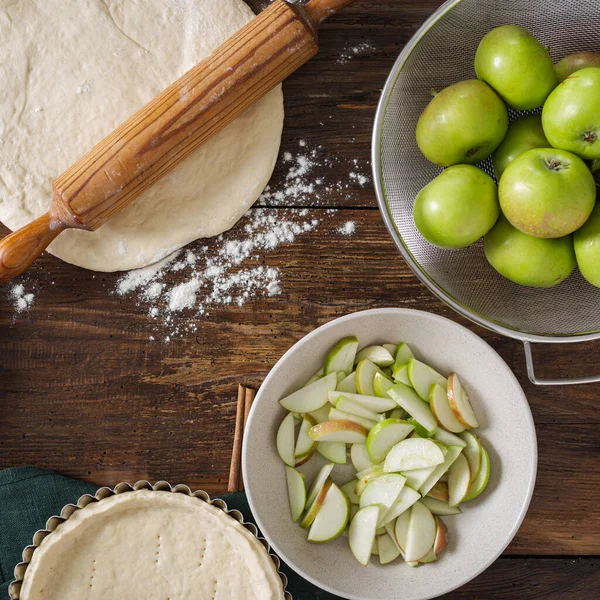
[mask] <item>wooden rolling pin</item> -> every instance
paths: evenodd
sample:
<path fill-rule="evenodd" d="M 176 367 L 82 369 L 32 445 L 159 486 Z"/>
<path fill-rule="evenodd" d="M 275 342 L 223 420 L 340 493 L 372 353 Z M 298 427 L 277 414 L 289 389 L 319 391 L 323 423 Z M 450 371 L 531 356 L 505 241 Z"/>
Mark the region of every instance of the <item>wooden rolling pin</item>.
<path fill-rule="evenodd" d="M 49 211 L 36 220 L 0 241 L 0 282 L 4 282 L 26 270 L 61 232 L 68 228 L 95 230 L 183 160 L 311 58 L 318 51 L 317 28 L 326 18 L 351 4 L 355 0 L 311 0 L 303 5 L 281 0 L 275 2 L 202 61 L 131 117 L 53 182 L 53 201 Z"/>

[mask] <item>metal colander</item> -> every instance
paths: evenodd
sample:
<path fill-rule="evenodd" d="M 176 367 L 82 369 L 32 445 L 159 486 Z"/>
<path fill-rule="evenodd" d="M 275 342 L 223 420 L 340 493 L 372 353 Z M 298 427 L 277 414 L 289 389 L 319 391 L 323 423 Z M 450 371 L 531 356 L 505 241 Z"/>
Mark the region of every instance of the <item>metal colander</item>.
<path fill-rule="evenodd" d="M 474 57 L 479 42 L 490 29 L 505 24 L 518 24 L 532 32 L 542 44 L 547 45 L 554 62 L 573 51 L 600 50 L 597 33 L 600 26 L 600 0 L 562 0 L 558 2 L 542 2 L 538 0 L 448 0 L 428 19 L 401 53 L 387 81 L 377 112 L 373 141 L 373 170 L 379 205 L 388 229 L 404 257 L 416 274 L 432 292 L 464 316 L 481 325 L 524 342 L 529 376 L 534 383 L 556 384 L 600 381 L 600 377 L 569 379 L 537 379 L 534 373 L 530 342 L 573 342 L 600 338 L 600 289 L 592 287 L 576 270 L 565 282 L 551 289 L 539 289 L 520 286 L 502 277 L 488 263 L 484 255 L 482 242 L 461 250 L 442 250 L 431 245 L 417 232 L 412 214 L 414 200 L 419 191 L 443 170 L 426 160 L 418 148 L 415 137 L 416 124 L 421 113 L 430 100 L 432 88 L 438 90 L 462 80 L 475 78 Z M 494 176 L 489 158 L 479 166 Z M 511 120 L 523 113 L 510 111 Z"/>

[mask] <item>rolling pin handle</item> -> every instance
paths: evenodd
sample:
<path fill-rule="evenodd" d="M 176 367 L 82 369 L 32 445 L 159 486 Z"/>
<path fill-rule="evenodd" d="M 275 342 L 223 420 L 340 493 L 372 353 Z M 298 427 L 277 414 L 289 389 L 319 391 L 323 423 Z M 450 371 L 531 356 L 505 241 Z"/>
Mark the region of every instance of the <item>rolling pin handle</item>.
<path fill-rule="evenodd" d="M 310 0 L 307 4 L 302 6 L 303 11 L 308 17 L 315 28 L 317 28 L 324 20 L 340 11 L 354 2 L 356 0 Z"/>
<path fill-rule="evenodd" d="M 0 240 L 0 284 L 24 272 L 40 255 L 47 247 L 65 228 L 64 224 L 54 219 L 49 211 L 37 219 Z"/>

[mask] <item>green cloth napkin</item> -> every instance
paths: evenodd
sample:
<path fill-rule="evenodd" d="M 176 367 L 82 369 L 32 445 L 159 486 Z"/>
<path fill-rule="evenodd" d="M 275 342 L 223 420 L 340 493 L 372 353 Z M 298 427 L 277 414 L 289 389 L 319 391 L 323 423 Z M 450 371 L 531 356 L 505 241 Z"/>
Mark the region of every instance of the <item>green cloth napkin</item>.
<path fill-rule="evenodd" d="M 35 467 L 18 467 L 0 471 L 0 600 L 8 599 L 8 587 L 13 578 L 14 567 L 21 560 L 23 548 L 32 543 L 33 536 L 36 531 L 44 528 L 49 516 L 58 515 L 65 504 L 74 503 L 84 494 L 94 494 L 98 488 L 90 484 L 62 476 L 53 472 Z M 321 590 L 304 580 L 283 563 L 282 570 L 289 578 L 288 590 L 295 600 L 336 600 L 338 597 Z M 244 492 L 222 496 L 230 509 L 238 509 L 248 521 L 254 522 Z"/>

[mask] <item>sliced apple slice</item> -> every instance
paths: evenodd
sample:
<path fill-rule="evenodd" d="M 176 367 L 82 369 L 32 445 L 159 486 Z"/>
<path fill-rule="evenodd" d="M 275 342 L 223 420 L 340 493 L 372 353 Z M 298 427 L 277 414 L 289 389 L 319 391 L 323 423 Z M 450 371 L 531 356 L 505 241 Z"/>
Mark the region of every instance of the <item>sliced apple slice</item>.
<path fill-rule="evenodd" d="M 466 444 L 466 447 L 464 448 L 463 453 L 467 459 L 471 472 L 471 478 L 475 480 L 480 470 L 482 459 L 482 447 L 477 437 L 473 433 L 466 431 L 460 435 L 462 439 Z"/>
<path fill-rule="evenodd" d="M 375 412 L 352 400 L 342 396 L 338 400 L 335 407 L 339 410 L 349 413 L 377 422 L 379 415 Z"/>
<path fill-rule="evenodd" d="M 377 537 L 377 542 L 380 564 L 383 565 L 391 563 L 400 556 L 400 551 L 395 541 L 386 533 Z"/>
<path fill-rule="evenodd" d="M 389 389 L 394 386 L 394 382 L 388 379 L 383 373 L 379 372 L 375 374 L 373 382 L 373 389 L 376 396 L 384 398 L 389 398 L 388 393 Z"/>
<path fill-rule="evenodd" d="M 308 541 L 316 543 L 321 543 L 330 541 L 340 536 L 347 526 L 349 518 L 350 505 L 347 497 L 334 482 L 330 487 L 324 502 L 321 508 L 318 512 L 309 531 L 308 537 Z"/>
<path fill-rule="evenodd" d="M 371 505 L 378 505 L 380 510 L 378 521 L 378 526 L 382 526 L 381 523 L 382 519 L 397 499 L 405 483 L 405 479 L 402 475 L 396 474 L 386 474 L 375 478 L 368 483 L 359 498 L 361 508 Z"/>
<path fill-rule="evenodd" d="M 426 468 L 435 466 L 444 462 L 444 455 L 439 445 L 431 440 L 420 438 L 410 438 L 402 441 L 395 445 L 390 451 L 385 459 L 384 468 L 384 472 L 400 472 Z"/>
<path fill-rule="evenodd" d="M 381 344 L 394 358 L 398 347 L 396 344 L 388 343 Z"/>
<path fill-rule="evenodd" d="M 316 451 L 317 446 L 315 443 L 315 446 L 308 454 L 303 457 L 299 459 L 296 459 L 295 466 L 296 467 L 302 466 L 303 465 L 307 463 L 314 455 Z"/>
<path fill-rule="evenodd" d="M 301 528 L 307 529 L 311 526 L 323 505 L 330 488 L 333 483 L 331 479 L 327 478 L 319 490 L 312 504 L 307 501 L 308 510 L 300 523 Z"/>
<path fill-rule="evenodd" d="M 294 523 L 298 520 L 305 508 L 306 502 L 306 487 L 303 475 L 295 469 L 286 465 L 285 468 L 288 494 L 291 516 Z"/>
<path fill-rule="evenodd" d="M 374 345 L 363 348 L 356 355 L 355 362 L 358 363 L 366 359 L 370 361 L 378 367 L 386 367 L 392 365 L 394 362 L 394 357 L 389 351 L 382 346 L 378 345 Z"/>
<path fill-rule="evenodd" d="M 336 408 L 331 408 L 329 415 L 330 421 L 340 420 L 344 420 L 351 421 L 360 425 L 368 431 L 376 425 L 376 421 L 372 421 L 372 420 L 361 417 L 354 414 L 339 410 Z"/>
<path fill-rule="evenodd" d="M 360 509 L 353 518 L 349 528 L 349 544 L 352 552 L 359 563 L 365 566 L 369 563 L 375 537 L 379 512 L 379 506 L 372 505 Z"/>
<path fill-rule="evenodd" d="M 307 413 L 314 419 L 315 423 L 320 423 L 329 420 L 329 411 L 331 407 L 329 403 L 327 403 L 318 410 Z"/>
<path fill-rule="evenodd" d="M 396 401 L 399 406 L 405 410 L 419 423 L 428 431 L 432 432 L 437 429 L 437 422 L 428 403 L 422 400 L 413 389 L 401 383 L 398 383 L 387 392 L 391 398 Z"/>
<path fill-rule="evenodd" d="M 412 386 L 420 397 L 425 401 L 429 401 L 429 393 L 432 386 L 438 384 L 446 390 L 447 384 L 447 379 L 441 375 L 431 367 L 415 358 L 411 358 L 408 362 L 408 375 Z"/>
<path fill-rule="evenodd" d="M 450 432 L 456 433 L 460 433 L 465 430 L 464 426 L 456 417 L 453 411 L 450 407 L 447 390 L 439 384 L 434 384 L 431 389 L 429 396 L 429 402 L 434 415 L 440 425 Z"/>
<path fill-rule="evenodd" d="M 458 506 L 454 507 L 450 507 L 447 503 L 428 496 L 425 497 L 420 501 L 429 509 L 432 514 L 437 515 L 448 516 L 450 515 L 461 514 L 462 510 Z"/>
<path fill-rule="evenodd" d="M 383 475 L 383 470 L 380 466 L 375 466 L 367 471 L 368 472 L 363 471 L 357 474 L 358 483 L 356 485 L 355 490 L 355 494 L 360 497 L 366 487 L 370 481 Z"/>
<path fill-rule="evenodd" d="M 352 372 L 358 346 L 358 339 L 354 336 L 349 336 L 339 341 L 330 351 L 325 360 L 323 369 L 325 374 L 336 372 L 343 372 L 347 375 Z"/>
<path fill-rule="evenodd" d="M 439 516 L 435 516 L 436 524 L 437 525 L 436 536 L 434 544 L 433 549 L 436 555 L 438 554 L 446 548 L 448 541 L 448 530 L 445 524 Z"/>
<path fill-rule="evenodd" d="M 434 498 L 447 503 L 449 500 L 448 482 L 438 482 L 428 492 L 427 496 Z"/>
<path fill-rule="evenodd" d="M 356 505 L 360 505 L 360 499 L 355 493 L 356 484 L 358 483 L 358 479 L 352 479 L 340 488 L 346 495 L 350 503 Z"/>
<path fill-rule="evenodd" d="M 437 561 L 437 556 L 434 551 L 434 548 L 432 547 L 425 557 L 418 561 L 417 560 L 418 564 L 426 564 L 431 563 Z"/>
<path fill-rule="evenodd" d="M 362 394 L 354 394 L 346 392 L 336 392 L 329 393 L 329 402 L 335 405 L 342 398 L 348 399 L 363 406 L 376 413 L 382 413 L 394 409 L 398 407 L 397 403 L 393 400 L 389 398 L 383 398 L 375 396 L 370 396 Z"/>
<path fill-rule="evenodd" d="M 368 359 L 363 359 L 357 364 L 355 372 L 355 378 L 357 390 L 359 394 L 364 395 L 375 396 L 373 385 L 374 378 L 376 373 L 382 373 L 379 367 Z"/>
<path fill-rule="evenodd" d="M 317 451 L 326 459 L 336 464 L 346 464 L 347 461 L 346 444 L 342 442 L 318 442 L 317 447 Z"/>
<path fill-rule="evenodd" d="M 319 442 L 323 441 L 330 442 L 342 442 L 350 444 L 357 443 L 364 443 L 368 434 L 368 429 L 351 420 L 330 420 L 323 423 L 317 424 L 308 431 L 308 435 L 314 440 Z"/>
<path fill-rule="evenodd" d="M 448 380 L 448 398 L 449 404 L 457 419 L 461 423 L 467 428 L 478 428 L 479 424 L 470 402 L 468 396 L 461 383 L 457 374 L 452 372 Z"/>
<path fill-rule="evenodd" d="M 412 510 L 407 510 L 397 517 L 394 530 L 395 540 L 398 546 L 403 553 L 406 551 L 407 545 L 408 529 L 410 521 L 411 511 Z"/>
<path fill-rule="evenodd" d="M 409 415 L 408 414 L 404 409 L 400 408 L 397 408 L 392 410 L 389 414 L 389 418 L 404 420 L 408 420 Z"/>
<path fill-rule="evenodd" d="M 458 446 L 464 448 L 466 447 L 466 442 L 460 437 L 449 432 L 444 429 L 438 428 L 432 435 L 431 437 L 436 440 L 448 446 Z"/>
<path fill-rule="evenodd" d="M 432 467 L 407 471 L 403 473 L 407 479 L 407 485 L 415 490 L 419 490 L 423 485 L 431 476 L 434 470 L 438 467 L 434 466 Z"/>
<path fill-rule="evenodd" d="M 357 393 L 356 385 L 355 372 L 351 372 L 350 374 L 337 384 L 336 390 L 342 392 Z"/>
<path fill-rule="evenodd" d="M 469 501 L 475 498 L 481 494 L 488 484 L 490 473 L 490 461 L 488 453 L 483 446 L 481 448 L 482 452 L 481 465 L 480 470 L 477 476 L 473 481 L 468 492 L 463 501 Z"/>
<path fill-rule="evenodd" d="M 410 509 L 410 520 L 408 526 L 406 541 L 405 559 L 409 562 L 422 560 L 434 545 L 437 529 L 435 519 L 427 507 L 420 502 L 416 502 Z"/>
<path fill-rule="evenodd" d="M 394 356 L 395 358 L 393 369 L 395 370 L 402 366 L 407 364 L 412 357 L 414 356 L 412 351 L 409 346 L 405 343 L 400 343 L 397 348 Z"/>
<path fill-rule="evenodd" d="M 328 399 L 328 393 L 335 390 L 337 383 L 337 373 L 332 373 L 319 379 L 288 396 L 280 400 L 280 404 L 288 411 L 298 413 L 309 413 L 317 410 L 327 403 Z"/>
<path fill-rule="evenodd" d="M 392 374 L 392 378 L 398 383 L 402 383 L 407 386 L 412 388 L 410 380 L 408 376 L 408 365 L 404 364 L 395 369 Z"/>
<path fill-rule="evenodd" d="M 306 504 L 309 508 L 317 497 L 325 483 L 329 477 L 334 467 L 334 464 L 330 463 L 323 465 L 317 474 L 313 482 L 309 491 Z"/>
<path fill-rule="evenodd" d="M 395 502 L 389 509 L 380 520 L 380 522 L 384 527 L 389 523 L 394 520 L 410 508 L 413 504 L 421 499 L 420 494 L 405 484 Z"/>
<path fill-rule="evenodd" d="M 414 426 L 402 420 L 392 419 L 386 419 L 376 424 L 370 431 L 366 440 L 366 448 L 372 461 L 378 463 L 384 461 L 391 448 L 404 439 L 413 431 Z"/>
<path fill-rule="evenodd" d="M 454 507 L 461 503 L 467 495 L 471 481 L 471 476 L 469 464 L 465 456 L 461 453 L 450 467 L 448 471 L 448 484 L 449 498 L 448 502 L 451 507 Z"/>
<path fill-rule="evenodd" d="M 447 452 L 444 457 L 444 462 L 436 467 L 434 469 L 429 477 L 418 490 L 424 497 L 442 477 L 446 473 L 462 451 L 462 447 L 454 446 L 447 447 Z"/>
<path fill-rule="evenodd" d="M 295 459 L 298 461 L 313 453 L 316 448 L 316 444 L 307 434 L 308 430 L 316 424 L 316 421 L 308 414 L 304 416 L 300 425 L 295 447 Z"/>
<path fill-rule="evenodd" d="M 359 472 L 369 468 L 373 467 L 375 463 L 371 459 L 366 449 L 366 444 L 352 444 L 350 451 L 350 458 L 353 465 L 356 471 Z"/>
<path fill-rule="evenodd" d="M 276 438 L 276 446 L 279 454 L 284 463 L 290 467 L 294 467 L 296 462 L 295 457 L 295 424 L 294 413 L 288 413 L 279 426 Z"/>
<path fill-rule="evenodd" d="M 439 428 L 434 431 L 429 431 L 426 429 L 417 421 L 413 417 L 409 417 L 406 421 L 414 426 L 414 430 L 409 437 L 413 437 L 432 438 L 434 437 L 434 433 L 438 431 Z"/>
<path fill-rule="evenodd" d="M 324 376 L 324 372 L 323 368 L 321 368 L 310 378 L 308 379 L 302 387 L 305 387 L 313 383 Z"/>

